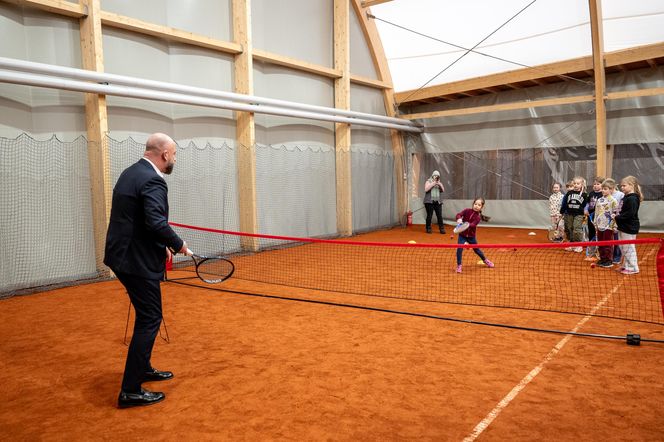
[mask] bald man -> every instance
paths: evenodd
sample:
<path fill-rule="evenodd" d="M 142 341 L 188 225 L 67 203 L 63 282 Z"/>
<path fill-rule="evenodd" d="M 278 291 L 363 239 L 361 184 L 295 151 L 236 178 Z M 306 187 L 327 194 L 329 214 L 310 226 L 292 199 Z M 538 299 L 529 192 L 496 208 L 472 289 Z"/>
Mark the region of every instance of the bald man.
<path fill-rule="evenodd" d="M 163 175 L 171 173 L 176 162 L 176 143 L 166 134 L 155 133 L 148 138 L 143 158 L 122 172 L 113 190 L 112 204 L 105 251 L 104 263 L 111 268 L 126 290 L 136 313 L 133 335 L 129 346 L 118 404 L 120 408 L 155 404 L 166 398 L 163 392 L 152 392 L 142 388 L 142 382 L 169 380 L 174 376 L 172 372 L 156 370 L 151 364 L 151 353 L 162 319 L 162 311 L 160 281 L 164 279 L 165 264 L 171 250 L 188 253 L 187 245 L 174 231 L 168 223 L 168 189 Z"/>

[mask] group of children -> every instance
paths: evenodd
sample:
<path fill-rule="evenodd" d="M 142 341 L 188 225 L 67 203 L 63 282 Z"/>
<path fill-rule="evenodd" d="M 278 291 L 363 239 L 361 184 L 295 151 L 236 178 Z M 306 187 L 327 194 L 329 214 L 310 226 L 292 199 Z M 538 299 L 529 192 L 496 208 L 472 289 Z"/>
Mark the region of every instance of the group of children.
<path fill-rule="evenodd" d="M 549 201 L 552 230 L 565 230 L 557 235 L 562 241 L 564 238 L 573 243 L 589 240 L 603 241 L 618 240 L 634 240 L 640 228 L 638 213 L 643 196 L 637 179 L 631 175 L 623 178 L 620 183 L 621 191 L 616 188 L 615 180 L 610 178 L 596 177 L 593 182 L 592 191 L 586 194 L 585 179 L 578 176 L 567 182 L 567 192 L 563 194 L 559 183 L 554 183 Z M 624 244 L 619 246 L 600 245 L 596 248 L 599 255 L 597 266 L 610 269 L 614 264 L 620 265 L 619 269 L 622 274 L 635 274 L 639 272 L 635 244 Z M 565 249 L 574 252 L 583 252 L 583 247 L 573 246 Z M 584 239 L 583 228 L 584 222 L 587 226 L 588 237 Z M 597 260 L 597 256 L 593 254 L 586 259 Z M 559 226 L 562 218 L 564 227 Z"/>
<path fill-rule="evenodd" d="M 575 243 L 584 241 L 583 227 L 584 221 L 588 228 L 588 239 L 604 242 L 616 239 L 623 240 L 634 240 L 640 228 L 638 213 L 643 196 L 638 180 L 633 176 L 624 177 L 620 183 L 622 191 L 616 190 L 616 181 L 610 178 L 595 177 L 591 193 L 586 193 L 586 184 L 584 178 L 578 176 L 567 182 L 567 192 L 563 194 L 559 182 L 553 185 L 553 194 L 549 197 L 552 229 L 560 229 L 560 219 L 564 222 L 564 237 L 561 231 L 560 239 Z M 598 245 L 597 250 L 599 255 L 598 266 L 604 268 L 610 268 L 617 263 L 621 273 L 629 275 L 639 273 L 635 244 L 623 244 L 619 246 L 607 245 Z M 463 232 L 459 233 L 458 244 L 477 244 L 476 233 L 477 225 L 482 221 L 488 221 L 488 217 L 482 214 L 485 203 L 484 198 L 476 198 L 473 202 L 472 208 L 465 209 L 456 215 L 456 221 L 458 225 L 468 221 L 469 227 Z M 472 248 L 487 267 L 493 268 L 494 264 L 488 259 L 479 248 Z M 456 253 L 457 263 L 456 272 L 461 274 L 463 248 L 458 248 Z M 582 252 L 583 248 L 578 246 L 566 247 L 567 251 Z M 588 258 L 596 261 L 595 255 Z"/>

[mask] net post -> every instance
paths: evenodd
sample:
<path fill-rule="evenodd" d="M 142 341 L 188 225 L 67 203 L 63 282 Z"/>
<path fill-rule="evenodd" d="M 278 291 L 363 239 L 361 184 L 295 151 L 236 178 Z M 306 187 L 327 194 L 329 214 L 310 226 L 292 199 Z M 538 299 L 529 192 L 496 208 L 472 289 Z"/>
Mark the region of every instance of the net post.
<path fill-rule="evenodd" d="M 662 311 L 662 316 L 664 319 L 664 239 L 660 239 L 660 246 L 657 255 L 656 261 L 656 265 L 658 280 L 658 285 L 660 297 L 660 304 Z"/>
<path fill-rule="evenodd" d="M 166 261 L 165 270 L 167 271 L 171 271 L 173 268 L 173 255 L 171 254 L 170 253 Z"/>

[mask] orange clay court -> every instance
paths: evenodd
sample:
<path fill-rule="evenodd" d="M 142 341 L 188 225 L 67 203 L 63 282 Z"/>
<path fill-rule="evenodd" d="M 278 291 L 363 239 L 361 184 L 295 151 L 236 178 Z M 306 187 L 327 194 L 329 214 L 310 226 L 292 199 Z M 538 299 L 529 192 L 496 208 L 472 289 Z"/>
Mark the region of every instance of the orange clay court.
<path fill-rule="evenodd" d="M 496 308 L 310 290 L 231 279 L 219 285 L 195 287 L 169 282 L 162 284 L 164 313 L 170 343 L 158 338 L 153 355 L 155 367 L 174 371 L 174 380 L 146 385 L 150 389 L 166 392 L 167 400 L 156 406 L 120 410 L 115 407 L 127 349 L 123 343 L 129 301 L 119 281 L 111 280 L 0 300 L 0 367 L 4 375 L 0 405 L 0 439 L 7 440 L 584 440 L 662 440 L 664 433 L 664 417 L 660 411 L 664 388 L 664 343 L 644 342 L 638 347 L 620 341 L 492 327 L 476 323 L 485 322 L 623 336 L 633 332 L 654 340 L 664 340 L 664 325 L 659 324 L 521 309 Z M 353 239 L 380 242 L 454 243 L 448 234 L 425 235 L 423 225 L 374 232 Z M 526 230 L 481 227 L 478 232 L 479 243 L 548 243 L 544 230 L 531 237 Z M 456 276 L 446 264 L 440 282 L 459 276 L 471 284 L 481 272 L 519 272 L 507 257 L 496 256 L 496 269 L 476 267 L 476 256 L 468 249 L 464 254 L 465 274 Z M 381 262 L 371 266 L 355 266 L 352 277 L 357 281 L 381 278 Z M 569 265 L 578 266 L 589 281 L 612 270 L 591 269 L 579 255 L 568 254 Z M 655 256 L 642 256 L 640 278 L 657 277 L 650 273 Z M 552 277 L 542 273 L 518 278 L 520 284 Z M 407 278 L 432 278 L 431 274 L 410 268 Z M 440 320 L 414 314 L 471 320 L 475 323 Z M 622 285 L 636 283 L 627 276 L 616 276 Z M 222 292 L 219 288 L 259 295 Z M 658 236 L 644 233 L 639 238 Z"/>

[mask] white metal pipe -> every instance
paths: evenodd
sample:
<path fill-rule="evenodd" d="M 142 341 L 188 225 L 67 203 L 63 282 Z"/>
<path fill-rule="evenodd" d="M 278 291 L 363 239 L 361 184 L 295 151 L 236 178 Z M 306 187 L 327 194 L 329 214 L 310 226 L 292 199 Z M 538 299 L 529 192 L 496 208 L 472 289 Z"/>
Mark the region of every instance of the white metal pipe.
<path fill-rule="evenodd" d="M 193 96 L 162 91 L 141 89 L 131 87 L 100 84 L 33 74 L 0 70 L 0 82 L 82 92 L 119 96 L 200 106 L 291 117 L 375 127 L 387 128 L 410 132 L 421 132 L 421 128 L 403 126 L 399 125 L 355 118 L 320 114 L 292 109 L 283 109 L 269 106 L 239 103 L 211 98 Z"/>
<path fill-rule="evenodd" d="M 178 93 L 190 94 L 204 97 L 225 99 L 243 103 L 252 104 L 269 105 L 284 108 L 307 111 L 329 115 L 336 115 L 367 120 L 378 121 L 412 127 L 419 127 L 415 123 L 409 120 L 339 109 L 281 100 L 202 88 L 171 83 L 106 73 L 100 73 L 86 70 L 8 58 L 0 57 L 0 68 L 17 71 L 40 74 L 50 74 L 80 80 L 102 83 L 109 83 L 137 88 L 145 88 Z"/>

